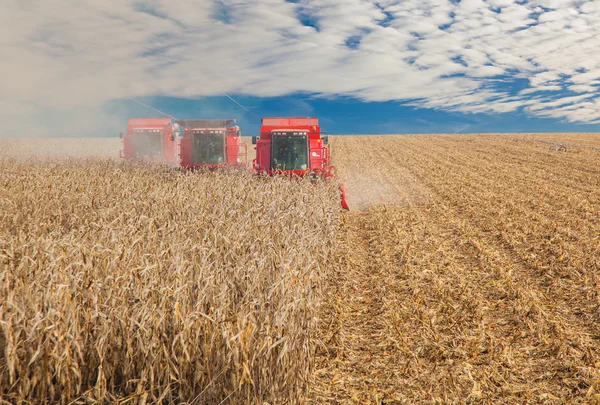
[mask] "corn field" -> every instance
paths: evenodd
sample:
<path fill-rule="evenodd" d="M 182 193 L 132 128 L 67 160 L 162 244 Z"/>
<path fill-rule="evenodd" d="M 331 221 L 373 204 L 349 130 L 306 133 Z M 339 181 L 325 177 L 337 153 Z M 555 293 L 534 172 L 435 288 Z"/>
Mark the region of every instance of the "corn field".
<path fill-rule="evenodd" d="M 319 303 L 321 280 L 335 244 L 338 196 L 328 188 L 280 180 L 264 181 L 243 172 L 184 174 L 172 168 L 117 163 L 111 160 L 19 160 L 4 158 L 1 162 L 0 241 L 0 396 L 9 403 L 175 403 L 229 403 L 296 402 L 309 377 L 316 309 Z"/>
<path fill-rule="evenodd" d="M 331 137 L 333 162 L 347 187 L 351 212 L 340 211 L 337 189 L 278 179 L 262 180 L 241 172 L 185 174 L 171 167 L 117 163 L 118 140 L 39 141 L 34 152 L 29 140 L 1 140 L 0 169 L 0 399 L 9 403 L 74 403 L 323 404 L 600 404 L 600 135 L 592 134 L 467 135 Z M 114 142 L 94 148 L 94 142 Z"/>

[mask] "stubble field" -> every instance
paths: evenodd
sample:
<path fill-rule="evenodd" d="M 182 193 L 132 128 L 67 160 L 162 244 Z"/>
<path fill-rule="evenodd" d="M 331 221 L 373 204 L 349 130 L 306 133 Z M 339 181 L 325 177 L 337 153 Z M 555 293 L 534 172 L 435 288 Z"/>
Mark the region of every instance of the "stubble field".
<path fill-rule="evenodd" d="M 69 140 L 88 152 L 86 160 L 61 160 L 55 152 L 49 161 L 6 158 L 21 150 L 26 141 L 2 141 L 0 213 L 0 296 L 7 297 L 0 304 L 0 396 L 6 401 L 112 401 L 117 400 L 210 403 L 410 404 L 414 403 L 533 404 L 600 403 L 600 136 L 593 134 L 530 134 L 526 135 L 482 135 L 337 137 L 331 140 L 334 163 L 347 186 L 352 212 L 339 211 L 335 189 L 282 181 L 262 182 L 241 173 L 189 175 L 165 168 L 121 164 L 97 155 L 115 157 L 119 144 L 82 147 L 88 140 Z"/>

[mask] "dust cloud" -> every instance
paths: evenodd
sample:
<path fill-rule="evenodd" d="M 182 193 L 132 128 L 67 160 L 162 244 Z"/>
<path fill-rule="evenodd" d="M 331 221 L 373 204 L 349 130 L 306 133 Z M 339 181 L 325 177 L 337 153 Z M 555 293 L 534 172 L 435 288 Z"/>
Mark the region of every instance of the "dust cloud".
<path fill-rule="evenodd" d="M 396 136 L 337 136 L 332 138 L 332 160 L 338 171 L 340 180 L 345 184 L 350 209 L 365 211 L 372 207 L 379 205 L 397 205 L 412 206 L 428 204 L 430 200 L 427 188 L 412 174 L 411 169 L 403 164 L 402 156 L 397 150 L 395 154 L 390 152 L 391 140 L 401 139 Z"/>
<path fill-rule="evenodd" d="M 403 197 L 399 194 L 388 180 L 379 176 L 375 173 L 355 172 L 345 172 L 341 179 L 344 183 L 346 187 L 349 204 L 352 210 L 366 210 L 372 205 L 396 203 L 403 203 Z"/>
<path fill-rule="evenodd" d="M 110 138 L 22 138 L 16 139 L 12 138 L 0 138 L 0 158 L 25 159 L 59 159 L 82 158 L 108 158 L 117 159 L 121 148 L 122 142 L 118 137 Z"/>
<path fill-rule="evenodd" d="M 130 113 L 127 108 L 116 110 L 108 110 L 105 105 L 83 105 L 72 107 L 46 107 L 39 105 L 24 105 L 15 101 L 8 112 L 0 112 L 0 157 L 23 159 L 90 158 L 88 157 L 118 158 L 122 142 L 117 135 L 124 130 L 122 115 Z"/>

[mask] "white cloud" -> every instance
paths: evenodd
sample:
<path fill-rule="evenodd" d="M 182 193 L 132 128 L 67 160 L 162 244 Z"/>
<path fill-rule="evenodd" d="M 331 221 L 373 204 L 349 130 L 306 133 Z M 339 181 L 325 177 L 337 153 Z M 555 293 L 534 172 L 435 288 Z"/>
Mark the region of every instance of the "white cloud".
<path fill-rule="evenodd" d="M 200 97 L 228 92 L 262 96 L 275 96 L 298 92 L 316 93 L 325 96 L 348 95 L 367 100 L 405 100 L 420 106 L 456 111 L 493 113 L 523 109 L 527 114 L 560 118 L 575 122 L 594 122 L 600 119 L 600 107 L 568 92 L 597 98 L 600 81 L 600 1 L 562 0 L 379 0 L 302 0 L 294 3 L 281 0 L 185 0 L 174 2 L 163 0 L 78 1 L 69 0 L 5 0 L 0 18 L 0 107 L 0 119 L 16 117 L 45 117 L 53 112 L 67 121 L 75 108 L 99 110 L 104 102 L 121 98 L 158 95 Z M 567 99 L 569 106 L 551 104 Z"/>
<path fill-rule="evenodd" d="M 489 4 L 493 7 L 501 8 L 503 7 L 507 7 L 513 4 L 513 0 L 488 0 L 488 4 Z"/>

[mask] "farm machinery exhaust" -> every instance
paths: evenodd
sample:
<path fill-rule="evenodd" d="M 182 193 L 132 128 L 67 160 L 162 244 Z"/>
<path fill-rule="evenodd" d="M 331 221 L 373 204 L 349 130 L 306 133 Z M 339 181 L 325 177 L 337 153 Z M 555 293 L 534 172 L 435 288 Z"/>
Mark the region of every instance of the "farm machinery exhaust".
<path fill-rule="evenodd" d="M 234 120 L 178 120 L 150 118 L 146 119 L 130 119 L 123 141 L 122 159 L 147 160 L 180 165 L 183 169 L 213 169 L 225 167 L 248 167 L 248 154 L 247 145 L 241 142 L 241 132 Z M 310 177 L 315 184 L 320 178 L 326 182 L 335 177 L 335 167 L 331 165 L 331 158 L 327 135 L 323 135 L 317 118 L 286 117 L 284 118 L 263 118 L 259 137 L 252 137 L 252 143 L 256 145 L 256 157 L 249 168 L 254 174 L 267 176 L 282 175 L 301 178 Z M 344 184 L 339 184 L 341 205 L 344 209 L 349 210 Z"/>

